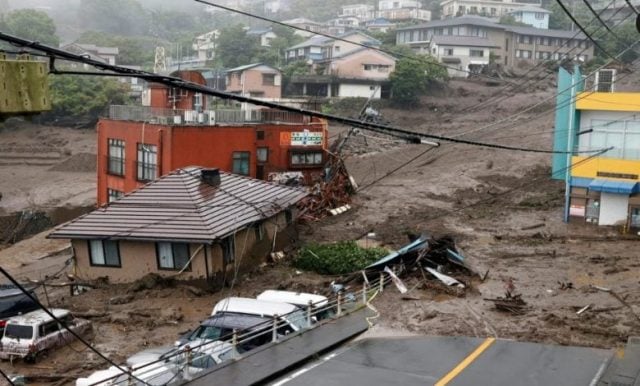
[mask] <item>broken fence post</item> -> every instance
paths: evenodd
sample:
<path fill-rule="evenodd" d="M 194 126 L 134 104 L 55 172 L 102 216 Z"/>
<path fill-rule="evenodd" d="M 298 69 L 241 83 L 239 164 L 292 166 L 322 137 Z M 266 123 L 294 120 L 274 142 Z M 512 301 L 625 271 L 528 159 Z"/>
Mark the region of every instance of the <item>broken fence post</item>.
<path fill-rule="evenodd" d="M 273 317 L 272 336 L 272 342 L 277 342 L 277 314 L 274 314 Z"/>
<path fill-rule="evenodd" d="M 312 323 L 312 300 L 309 300 L 307 307 L 307 323 L 308 327 L 311 327 Z"/>
<path fill-rule="evenodd" d="M 379 292 L 383 292 L 384 288 L 384 272 L 380 272 L 379 287 Z"/>

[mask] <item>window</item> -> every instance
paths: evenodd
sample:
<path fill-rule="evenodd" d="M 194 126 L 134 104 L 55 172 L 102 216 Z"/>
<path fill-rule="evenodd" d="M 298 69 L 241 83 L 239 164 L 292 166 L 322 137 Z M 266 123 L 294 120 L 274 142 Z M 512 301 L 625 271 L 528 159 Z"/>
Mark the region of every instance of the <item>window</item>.
<path fill-rule="evenodd" d="M 107 189 L 108 201 L 108 203 L 110 203 L 114 201 L 123 196 L 123 192 L 117 190 L 111 189 Z"/>
<path fill-rule="evenodd" d="M 276 75 L 274 74 L 262 74 L 262 84 L 265 85 L 270 86 L 274 86 L 275 84 L 275 79 Z"/>
<path fill-rule="evenodd" d="M 43 324 L 39 327 L 39 336 L 42 337 L 46 337 L 46 336 L 54 333 L 59 331 L 61 329 L 60 328 L 57 321 L 53 320 L 54 321 L 50 321 Z"/>
<path fill-rule="evenodd" d="M 471 49 L 470 52 L 470 56 L 473 57 L 483 57 L 484 55 L 484 50 L 477 50 Z"/>
<path fill-rule="evenodd" d="M 292 210 L 288 208 L 288 209 L 285 210 L 285 217 L 286 223 L 287 225 L 291 225 L 293 222 L 293 214 Z"/>
<path fill-rule="evenodd" d="M 293 151 L 295 152 L 291 152 L 291 166 L 315 166 L 323 164 L 323 155 L 322 151 L 300 152 Z"/>
<path fill-rule="evenodd" d="M 117 267 L 121 267 L 121 263 L 119 251 L 119 245 L 117 241 L 109 240 L 89 240 L 89 251 L 90 265 L 94 266 Z"/>
<path fill-rule="evenodd" d="M 150 181 L 157 178 L 157 146 L 153 145 L 138 143 L 137 146 L 137 179 L 140 181 Z"/>
<path fill-rule="evenodd" d="M 264 163 L 268 161 L 269 148 L 267 147 L 259 147 L 258 146 L 256 155 L 257 161 L 257 162 L 261 162 Z"/>
<path fill-rule="evenodd" d="M 200 93 L 195 93 L 193 96 L 192 102 L 193 106 L 193 109 L 200 112 L 203 108 L 203 95 Z"/>
<path fill-rule="evenodd" d="M 262 241 L 264 238 L 264 227 L 263 223 L 258 223 L 253 226 L 255 234 L 255 239 L 258 241 Z"/>
<path fill-rule="evenodd" d="M 335 46 L 334 48 L 334 52 L 337 53 L 341 52 L 340 51 L 340 46 Z"/>
<path fill-rule="evenodd" d="M 265 132 L 262 130 L 257 130 L 256 133 L 256 139 L 259 140 L 264 140 L 265 138 Z"/>
<path fill-rule="evenodd" d="M 372 70 L 373 66 L 374 65 L 368 64 L 364 64 L 364 69 L 365 71 L 369 71 Z"/>
<path fill-rule="evenodd" d="M 233 159 L 232 172 L 236 174 L 245 175 L 249 175 L 249 168 L 250 152 L 233 152 Z"/>
<path fill-rule="evenodd" d="M 123 176 L 125 172 L 125 142 L 124 140 L 108 138 L 108 173 L 110 174 Z"/>
<path fill-rule="evenodd" d="M 185 243 L 180 243 L 158 242 L 156 245 L 158 268 L 165 270 L 180 270 L 184 269 L 190 271 L 191 269 L 189 261 L 190 259 L 189 246 Z"/>
<path fill-rule="evenodd" d="M 455 51 L 451 48 L 445 48 L 444 51 L 444 55 L 447 56 L 453 56 L 454 52 Z"/>
<path fill-rule="evenodd" d="M 609 147 L 614 147 L 607 152 L 603 157 L 620 158 L 631 160 L 636 160 L 640 159 L 640 121 L 632 120 L 619 121 L 615 120 L 592 119 L 590 126 L 581 128 L 581 130 L 591 129 L 594 131 L 580 136 L 579 143 L 580 150 L 594 150 Z"/>
<path fill-rule="evenodd" d="M 221 245 L 223 254 L 223 260 L 225 264 L 227 264 L 235 260 L 235 237 L 236 236 L 232 235 L 223 240 Z"/>

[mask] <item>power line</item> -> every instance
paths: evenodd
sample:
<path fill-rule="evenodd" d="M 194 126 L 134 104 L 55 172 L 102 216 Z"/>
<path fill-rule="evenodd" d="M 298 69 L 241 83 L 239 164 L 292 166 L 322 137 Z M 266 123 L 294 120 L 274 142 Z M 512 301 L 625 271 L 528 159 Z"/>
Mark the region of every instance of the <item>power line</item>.
<path fill-rule="evenodd" d="M 149 385 L 144 381 L 143 381 L 124 368 L 118 365 L 95 348 L 91 344 L 84 340 L 81 336 L 71 329 L 69 327 L 66 322 L 63 321 L 57 317 L 33 295 L 28 291 L 9 274 L 4 268 L 0 266 L 0 273 L 6 277 L 7 279 L 30 299 L 50 317 L 77 339 L 97 355 L 104 360 L 119 370 L 124 374 L 128 375 L 145 385 Z"/>
<path fill-rule="evenodd" d="M 495 149 L 548 154 L 568 154 L 564 151 L 535 149 L 466 140 L 445 136 L 414 132 L 391 126 L 359 121 L 354 119 L 316 111 L 292 107 L 241 95 L 224 92 L 175 77 L 159 75 L 143 71 L 103 63 L 38 43 L 0 32 L 0 39 L 12 43 L 29 47 L 50 54 L 54 59 L 59 58 L 91 65 L 104 70 L 136 76 L 145 80 L 204 94 L 270 108 L 324 119 L 369 130 L 406 138 L 423 138 Z"/>
<path fill-rule="evenodd" d="M 630 0 L 625 0 L 625 1 L 633 11 L 636 14 L 640 14 L 640 13 L 636 8 L 631 2 Z"/>
<path fill-rule="evenodd" d="M 509 83 L 511 83 L 503 79 L 483 74 L 477 74 L 467 70 L 458 69 L 457 67 L 449 66 L 436 61 L 428 61 L 419 57 L 402 54 L 369 45 L 359 42 L 353 41 L 343 38 L 322 32 L 314 31 L 314 34 L 326 37 L 330 39 L 336 40 L 352 44 L 369 49 L 375 50 L 389 55 L 416 60 L 429 64 L 433 64 L 443 68 L 467 73 L 475 75 L 479 75 L 490 79 Z M 204 0 L 194 0 L 194 1 L 207 5 L 261 20 L 308 33 L 311 32 L 303 28 L 292 25 L 262 16 L 254 14 L 244 11 L 209 2 Z"/>
<path fill-rule="evenodd" d="M 11 386 L 15 386 L 15 384 L 9 376 L 0 368 L 0 375 L 7 380 L 7 381 Z"/>
<path fill-rule="evenodd" d="M 576 26 L 578 26 L 581 31 L 592 41 L 594 45 L 598 48 L 605 54 L 614 60 L 616 58 L 613 56 L 604 49 L 586 30 L 576 19 L 569 11 L 563 3 L 562 0 L 556 0 L 556 1 L 566 14 Z"/>

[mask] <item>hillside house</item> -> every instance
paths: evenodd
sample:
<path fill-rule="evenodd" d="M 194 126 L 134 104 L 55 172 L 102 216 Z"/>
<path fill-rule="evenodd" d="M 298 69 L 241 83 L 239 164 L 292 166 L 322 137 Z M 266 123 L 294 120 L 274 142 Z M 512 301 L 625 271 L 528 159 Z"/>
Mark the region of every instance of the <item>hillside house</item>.
<path fill-rule="evenodd" d="M 134 281 L 150 273 L 182 280 L 199 280 L 218 284 L 232 279 L 234 272 L 252 270 L 259 266 L 274 248 L 283 248 L 295 233 L 293 222 L 296 203 L 307 195 L 303 190 L 268 183 L 243 176 L 197 167 L 189 167 L 176 170 L 104 206 L 54 229 L 47 237 L 70 239 L 74 253 L 74 272 L 80 280 L 92 280 L 105 277 L 112 283 L 125 283 Z"/>
<path fill-rule="evenodd" d="M 264 98 L 279 99 L 281 96 L 281 83 L 282 75 L 280 71 L 274 67 L 259 63 L 255 63 L 227 70 L 227 75 L 226 90 L 229 92 L 259 98 Z"/>

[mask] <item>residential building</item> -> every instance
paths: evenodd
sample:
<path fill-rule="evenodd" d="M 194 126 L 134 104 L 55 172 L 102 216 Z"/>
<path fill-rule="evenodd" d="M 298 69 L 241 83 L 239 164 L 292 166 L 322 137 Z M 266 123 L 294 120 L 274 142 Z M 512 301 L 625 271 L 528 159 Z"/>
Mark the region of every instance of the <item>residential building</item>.
<path fill-rule="evenodd" d="M 220 30 L 214 30 L 198 36 L 194 40 L 192 47 L 193 50 L 196 51 L 197 57 L 200 61 L 214 60 L 215 54 L 216 42 L 220 35 Z"/>
<path fill-rule="evenodd" d="M 389 96 L 389 76 L 395 68 L 395 58 L 382 52 L 365 48 L 359 48 L 340 55 L 326 58 L 315 62 L 314 66 L 318 74 L 293 76 L 290 81 L 290 88 L 288 94 L 298 96 L 329 97 L 370 97 L 378 99 Z"/>
<path fill-rule="evenodd" d="M 521 2 L 513 0 L 445 0 L 440 3 L 441 13 L 441 18 L 443 19 L 466 15 L 478 15 L 499 18 L 519 8 L 529 5 L 540 5 L 540 1 L 533 0 L 528 2 Z"/>
<path fill-rule="evenodd" d="M 552 178 L 564 179 L 566 184 L 565 221 L 575 221 L 601 225 L 616 225 L 636 232 L 640 231 L 640 119 L 637 114 L 640 103 L 640 92 L 616 92 L 615 70 L 601 70 L 585 82 L 577 65 L 571 73 L 560 66 L 557 86 L 558 90 L 554 140 L 554 151 L 589 151 L 593 153 L 579 153 L 575 155 L 553 154 Z M 592 159 L 595 151 L 610 149 Z"/>
<path fill-rule="evenodd" d="M 321 23 L 316 22 L 312 20 L 304 18 L 297 18 L 293 19 L 282 21 L 282 23 L 297 27 L 306 30 L 306 31 L 295 30 L 294 34 L 299 35 L 305 37 L 309 37 L 313 36 L 317 32 L 322 32 L 325 30 L 325 26 Z"/>
<path fill-rule="evenodd" d="M 468 15 L 460 17 L 445 19 L 396 29 L 396 43 L 409 45 L 414 51 L 423 52 L 430 48 L 430 42 L 433 36 L 454 36 L 487 38 L 497 47 L 490 50 L 496 63 L 508 66 L 516 66 L 522 64 L 535 64 L 543 61 L 570 58 L 586 61 L 593 58 L 593 46 L 587 37 L 582 33 L 570 31 L 543 29 L 532 27 L 514 26 L 498 24 L 490 19 L 479 16 Z"/>
<path fill-rule="evenodd" d="M 86 56 L 93 60 L 96 60 L 111 65 L 115 65 L 119 51 L 118 47 L 104 47 L 91 44 L 69 43 L 71 44 L 61 45 L 60 49 L 76 54 Z"/>
<path fill-rule="evenodd" d="M 248 37 L 252 37 L 258 40 L 261 47 L 271 47 L 271 41 L 278 36 L 272 31 L 272 28 L 268 27 L 266 28 L 253 28 L 247 29 L 246 34 Z"/>
<path fill-rule="evenodd" d="M 457 36 L 452 36 L 438 35 L 432 37 L 430 47 L 430 54 L 447 66 L 448 74 L 452 77 L 467 77 L 471 74 L 479 74 L 483 67 L 489 64 L 491 48 L 498 48 L 488 38 Z"/>
<path fill-rule="evenodd" d="M 277 99 L 281 97 L 281 80 L 282 76 L 280 70 L 271 66 L 259 63 L 255 63 L 227 70 L 227 74 L 226 91 L 252 97 L 261 98 Z"/>
<path fill-rule="evenodd" d="M 380 46 L 381 42 L 362 32 L 358 31 L 351 31 L 344 34 L 337 35 L 341 39 L 349 40 L 349 42 L 341 40 L 329 38 L 324 36 L 316 35 L 306 41 L 294 46 L 290 47 L 286 50 L 286 58 L 288 63 L 299 60 L 316 61 L 330 58 L 334 55 L 342 55 L 363 47 L 358 44 L 363 44 L 371 46 Z"/>
<path fill-rule="evenodd" d="M 515 21 L 523 23 L 536 28 L 544 29 L 548 29 L 549 19 L 551 12 L 543 8 L 527 5 L 526 6 L 518 8 L 512 11 L 508 12 L 508 14 L 514 17 Z"/>
<path fill-rule="evenodd" d="M 340 16 L 340 17 L 328 20 L 327 22 L 328 30 L 330 35 L 341 35 L 353 30 L 360 28 L 364 23 L 359 17 L 353 16 Z"/>
<path fill-rule="evenodd" d="M 308 39 L 308 40 L 288 48 L 285 52 L 286 62 L 289 63 L 300 60 L 311 61 L 322 59 L 323 55 L 322 47 L 330 39 L 320 35 L 314 35 Z"/>
<path fill-rule="evenodd" d="M 191 165 L 201 165 L 266 180 L 278 173 L 290 171 L 302 172 L 308 183 L 322 175 L 324 165 L 327 160 L 327 126 L 326 121 L 298 114 L 261 109 L 248 110 L 234 109 L 223 103 L 220 109 L 200 94 L 153 83 L 149 85 L 149 106 L 110 106 L 108 118 L 101 118 L 97 124 L 98 146 L 98 161 L 97 202 L 102 205 L 155 179 L 173 170 Z M 206 84 L 206 78 L 198 71 L 183 71 L 172 75 L 199 84 Z"/>
<path fill-rule="evenodd" d="M 341 11 L 339 16 L 352 16 L 356 17 L 365 22 L 374 18 L 375 14 L 375 6 L 368 4 L 352 4 L 341 6 Z"/>
<path fill-rule="evenodd" d="M 152 273 L 181 280 L 199 280 L 218 285 L 228 281 L 239 271 L 253 270 L 261 264 L 272 249 L 285 246 L 295 234 L 293 219 L 296 203 L 307 195 L 303 190 L 265 182 L 247 177 L 199 167 L 189 167 L 178 169 L 108 204 L 56 228 L 49 234 L 49 238 L 70 239 L 74 253 L 73 263 L 75 276 L 81 280 L 93 280 L 106 277 L 111 283 L 128 283 Z"/>
<path fill-rule="evenodd" d="M 397 26 L 395 24 L 384 18 L 377 18 L 366 22 L 366 29 L 369 31 L 375 31 L 385 33 L 392 29 L 393 29 Z"/>
<path fill-rule="evenodd" d="M 431 11 L 422 9 L 422 3 L 417 0 L 380 0 L 378 3 L 378 9 L 375 16 L 378 18 L 383 18 L 394 22 L 411 21 L 427 21 L 431 20 Z"/>

